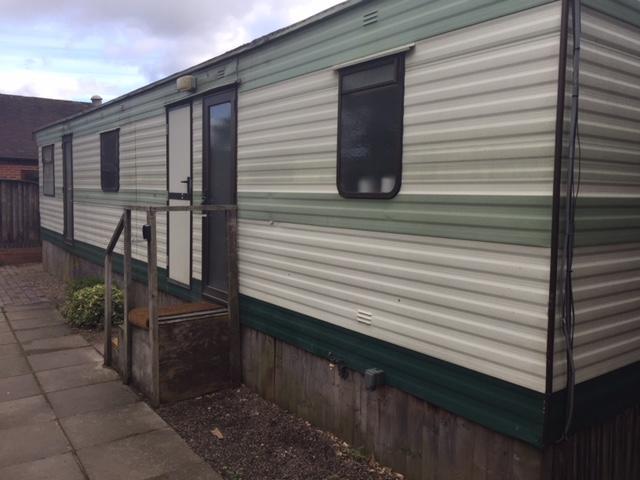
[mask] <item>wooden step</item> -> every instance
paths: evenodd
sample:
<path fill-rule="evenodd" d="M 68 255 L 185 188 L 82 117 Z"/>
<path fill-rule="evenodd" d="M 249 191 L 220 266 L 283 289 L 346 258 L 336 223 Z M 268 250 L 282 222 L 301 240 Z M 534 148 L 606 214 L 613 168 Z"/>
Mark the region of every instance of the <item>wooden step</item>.
<path fill-rule="evenodd" d="M 210 302 L 196 302 L 194 303 L 188 303 L 165 306 L 159 308 L 158 315 L 159 320 L 165 320 L 171 318 L 178 318 L 184 316 L 191 316 L 196 314 L 205 315 L 217 315 L 227 313 L 227 307 L 222 305 Z M 149 329 L 149 319 L 148 308 L 142 307 L 133 309 L 129 311 L 128 319 L 129 323 L 139 328 L 145 329 Z"/>

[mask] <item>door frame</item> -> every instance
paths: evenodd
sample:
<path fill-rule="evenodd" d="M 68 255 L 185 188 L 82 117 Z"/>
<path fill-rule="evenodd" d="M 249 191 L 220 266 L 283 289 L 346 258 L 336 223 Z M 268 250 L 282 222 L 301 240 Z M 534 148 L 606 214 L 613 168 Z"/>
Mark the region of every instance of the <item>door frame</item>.
<path fill-rule="evenodd" d="M 232 204 L 237 206 L 237 143 L 238 129 L 237 100 L 238 95 L 237 86 L 233 85 L 216 90 L 204 96 L 202 100 L 203 113 L 202 118 L 203 125 L 202 140 L 202 172 L 203 177 L 202 204 L 206 204 L 209 191 L 209 166 L 210 162 L 209 153 L 210 131 L 209 127 L 210 121 L 210 106 L 219 103 L 223 99 L 230 102 L 234 119 L 232 142 L 232 155 L 233 159 L 232 172 L 233 181 L 232 198 Z M 202 215 L 202 221 L 201 225 L 202 231 L 202 297 L 220 302 L 227 303 L 228 292 L 214 291 L 208 290 L 209 273 L 208 264 L 210 252 L 209 238 L 207 222 L 208 215 Z"/>
<path fill-rule="evenodd" d="M 189 108 L 189 173 L 191 180 L 191 194 L 189 200 L 191 206 L 193 206 L 193 194 L 194 190 L 193 173 L 193 103 L 190 99 L 189 101 L 168 105 L 165 107 L 166 137 L 166 181 L 167 197 L 166 204 L 169 205 L 171 200 L 170 181 L 169 131 L 169 114 L 171 110 L 188 106 Z M 187 284 L 171 279 L 170 272 L 170 218 L 170 212 L 166 211 L 166 223 L 167 227 L 166 238 L 166 248 L 167 282 L 179 286 L 186 287 L 191 290 L 193 282 L 193 212 L 190 212 L 189 250 L 189 283 Z"/>
<path fill-rule="evenodd" d="M 70 244 L 74 244 L 74 228 L 75 224 L 74 213 L 74 200 L 73 177 L 73 133 L 63 135 L 61 144 L 62 150 L 62 159 L 63 187 L 62 191 L 63 195 L 63 234 L 64 242 Z M 66 158 L 65 151 L 65 144 L 69 144 L 68 153 L 68 158 Z M 70 199 L 67 190 L 70 190 Z M 68 228 L 69 222 L 71 229 Z"/>

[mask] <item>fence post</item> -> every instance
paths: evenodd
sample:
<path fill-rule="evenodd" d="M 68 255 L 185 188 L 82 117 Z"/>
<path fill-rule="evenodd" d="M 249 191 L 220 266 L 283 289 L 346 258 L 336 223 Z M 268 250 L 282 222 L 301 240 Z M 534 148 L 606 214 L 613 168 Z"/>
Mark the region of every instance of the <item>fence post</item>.
<path fill-rule="evenodd" d="M 148 242 L 148 284 L 148 305 L 149 327 L 149 336 L 151 355 L 152 395 L 151 401 L 154 407 L 160 405 L 159 376 L 159 334 L 157 302 L 158 290 L 157 265 L 157 243 L 156 212 L 152 207 L 147 210 L 147 224 L 149 225 L 150 235 Z"/>
<path fill-rule="evenodd" d="M 121 364 L 123 369 L 123 383 L 127 384 L 130 382 L 132 369 L 132 337 L 131 325 L 128 319 L 132 304 L 132 240 L 131 209 L 125 209 L 124 216 L 124 248 L 123 271 L 123 281 L 124 285 L 123 298 L 124 322 L 123 337 L 123 345 L 120 351 L 124 353 Z"/>
<path fill-rule="evenodd" d="M 230 356 L 230 366 L 231 382 L 233 386 L 238 386 L 241 382 L 242 369 L 241 348 L 241 333 L 239 315 L 239 290 L 238 267 L 237 238 L 237 209 L 226 210 L 227 230 L 227 255 L 228 277 L 228 302 L 229 324 Z"/>
<path fill-rule="evenodd" d="M 104 300 L 104 348 L 103 363 L 105 367 L 110 367 L 112 362 L 112 315 L 113 311 L 112 304 L 112 255 L 109 251 L 105 256 L 104 271 L 105 299 Z"/>

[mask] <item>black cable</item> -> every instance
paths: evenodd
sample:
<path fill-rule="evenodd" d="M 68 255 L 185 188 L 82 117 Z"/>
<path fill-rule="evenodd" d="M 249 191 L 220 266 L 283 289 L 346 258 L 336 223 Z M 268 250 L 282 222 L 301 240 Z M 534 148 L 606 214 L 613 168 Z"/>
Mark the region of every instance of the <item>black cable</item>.
<path fill-rule="evenodd" d="M 576 375 L 574 356 L 575 317 L 575 305 L 573 293 L 573 260 L 575 240 L 575 215 L 581 179 L 581 149 L 578 124 L 579 116 L 579 101 L 580 89 L 579 81 L 581 29 L 581 0 L 573 0 L 573 80 L 568 172 L 567 181 L 565 216 L 564 269 L 563 302 L 562 328 L 565 341 L 566 369 L 566 407 L 563 439 L 567 437 L 572 425 L 574 411 Z M 578 161 L 578 178 L 576 183 L 576 156 Z M 576 155 L 576 146 L 579 153 Z"/>

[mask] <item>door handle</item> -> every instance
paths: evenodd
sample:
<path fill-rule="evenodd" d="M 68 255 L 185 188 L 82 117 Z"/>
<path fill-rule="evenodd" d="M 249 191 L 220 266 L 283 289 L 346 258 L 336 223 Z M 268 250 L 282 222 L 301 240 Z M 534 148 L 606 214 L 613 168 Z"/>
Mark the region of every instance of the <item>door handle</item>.
<path fill-rule="evenodd" d="M 186 179 L 186 180 L 181 181 L 180 183 L 183 183 L 187 185 L 187 195 L 191 196 L 192 194 L 192 181 L 190 176 L 189 175 Z"/>

